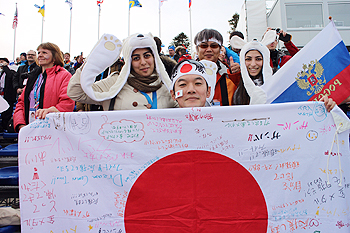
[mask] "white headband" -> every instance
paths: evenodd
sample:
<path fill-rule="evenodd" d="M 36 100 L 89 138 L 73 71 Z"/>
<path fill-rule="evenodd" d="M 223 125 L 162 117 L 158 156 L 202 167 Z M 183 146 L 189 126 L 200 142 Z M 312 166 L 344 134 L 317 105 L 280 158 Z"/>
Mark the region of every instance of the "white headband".
<path fill-rule="evenodd" d="M 186 60 L 179 65 L 176 70 L 173 71 L 172 78 L 172 89 L 173 89 L 176 82 L 179 78 L 185 75 L 193 74 L 198 75 L 204 78 L 207 83 L 208 87 L 211 87 L 211 93 L 209 98 L 207 98 L 207 99 L 210 103 L 214 95 L 214 92 L 216 80 L 217 66 L 215 63 L 207 60 L 201 60 L 199 63 L 201 64 L 196 64 L 197 62 L 192 60 L 191 61 L 187 60 Z"/>
<path fill-rule="evenodd" d="M 193 64 L 197 61 L 193 61 L 194 63 L 185 60 L 182 64 L 181 63 L 173 73 L 172 76 L 172 89 L 173 89 L 176 82 L 179 78 L 185 75 L 190 75 L 192 74 L 200 76 L 204 78 L 207 82 L 208 83 L 205 76 L 206 73 L 205 68 L 203 64 Z"/>
<path fill-rule="evenodd" d="M 200 46 L 198 45 L 204 42 L 215 42 L 219 44 L 221 47 L 222 45 L 222 43 L 218 40 L 212 37 L 213 38 L 207 39 L 209 40 L 198 41 L 197 46 Z"/>

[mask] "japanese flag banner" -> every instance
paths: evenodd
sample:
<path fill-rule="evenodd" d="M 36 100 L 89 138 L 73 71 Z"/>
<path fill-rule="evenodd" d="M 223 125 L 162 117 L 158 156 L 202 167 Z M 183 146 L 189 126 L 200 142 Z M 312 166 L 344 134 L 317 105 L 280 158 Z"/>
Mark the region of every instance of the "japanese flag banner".
<path fill-rule="evenodd" d="M 43 120 L 38 120 L 21 129 L 19 136 L 19 153 L 21 224 L 21 233 L 39 232 L 58 233 L 64 232 L 85 233 L 117 232 L 136 233 L 184 232 L 188 233 L 209 232 L 280 233 L 287 232 L 321 232 L 344 233 L 350 231 L 350 184 L 349 121 L 343 112 L 337 107 L 330 112 L 326 111 L 323 102 L 305 102 L 265 105 L 122 111 L 66 113 L 51 113 Z"/>

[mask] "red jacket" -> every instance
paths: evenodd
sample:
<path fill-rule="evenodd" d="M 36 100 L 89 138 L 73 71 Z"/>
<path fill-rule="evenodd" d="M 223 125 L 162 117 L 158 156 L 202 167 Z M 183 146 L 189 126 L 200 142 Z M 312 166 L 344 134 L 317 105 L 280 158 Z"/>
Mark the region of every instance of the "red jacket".
<path fill-rule="evenodd" d="M 191 55 L 187 54 L 185 54 L 183 55 L 179 58 L 178 62 L 181 62 L 183 60 L 193 59 L 191 57 Z"/>
<path fill-rule="evenodd" d="M 278 66 L 279 66 L 278 68 L 282 67 L 285 63 L 295 55 L 299 50 L 291 41 L 283 44 L 285 45 L 287 49 L 290 54 L 291 55 L 286 55 L 281 57 L 280 60 L 279 62 L 278 60 Z M 273 65 L 271 57 L 270 60 L 270 65 L 273 69 Z"/>
<path fill-rule="evenodd" d="M 67 88 L 69 81 L 72 75 L 63 68 L 56 65 L 51 68 L 45 70 L 43 74 L 44 81 L 41 87 L 40 92 L 39 108 L 44 109 L 48 108 L 52 106 L 56 107 L 60 112 L 72 112 L 74 108 L 75 102 L 68 97 L 67 92 Z M 27 85 L 22 93 L 19 98 L 16 107 L 13 118 L 14 120 L 14 128 L 18 130 L 17 126 L 21 124 L 27 125 L 29 122 L 29 96 L 38 77 L 42 70 L 42 67 L 37 67 L 39 68 L 32 72 L 28 79 Z"/>

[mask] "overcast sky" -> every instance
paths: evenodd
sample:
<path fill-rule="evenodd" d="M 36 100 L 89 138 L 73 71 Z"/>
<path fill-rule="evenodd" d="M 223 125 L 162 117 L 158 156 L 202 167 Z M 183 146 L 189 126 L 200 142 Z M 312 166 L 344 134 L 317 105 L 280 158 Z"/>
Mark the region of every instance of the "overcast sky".
<path fill-rule="evenodd" d="M 36 4 L 42 6 L 43 0 L 0 0 L 0 12 L 6 16 L 0 16 L 0 27 L 1 31 L 0 42 L 1 46 L 0 53 L 0 57 L 4 57 L 13 58 L 14 38 L 14 31 L 12 28 L 16 1 L 18 6 L 18 25 L 16 35 L 16 51 L 15 56 L 19 56 L 20 52 L 26 52 L 31 49 L 36 49 L 41 42 L 42 16 L 34 6 Z M 228 32 L 230 29 L 228 21 L 236 11 L 239 14 L 244 0 L 192 0 L 192 36 L 194 37 L 197 32 L 205 28 L 213 28 L 218 30 L 224 36 L 224 44 L 228 45 Z M 88 55 L 98 39 L 98 7 L 95 0 L 73 0 L 71 55 L 77 55 L 84 51 L 84 56 Z M 69 5 L 63 0 L 45 0 L 46 9 L 45 16 L 43 41 L 56 43 L 63 52 L 68 52 L 69 44 L 70 11 Z M 183 32 L 190 38 L 190 26 L 188 0 L 167 0 L 161 8 L 161 37 L 163 44 L 167 47 L 175 36 Z M 104 33 L 108 33 L 113 34 L 120 39 L 125 39 L 128 35 L 128 0 L 105 0 L 101 5 L 100 37 Z M 159 0 L 139 0 L 143 7 L 141 8 L 137 7 L 131 8 L 130 14 L 131 22 L 130 30 L 131 34 L 136 33 L 146 33 L 150 32 L 155 36 L 159 36 Z"/>

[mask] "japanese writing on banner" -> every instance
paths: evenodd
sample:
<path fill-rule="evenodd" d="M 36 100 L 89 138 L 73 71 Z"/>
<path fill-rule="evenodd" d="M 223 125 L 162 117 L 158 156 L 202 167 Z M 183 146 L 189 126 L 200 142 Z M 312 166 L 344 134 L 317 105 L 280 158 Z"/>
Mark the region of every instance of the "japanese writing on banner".
<path fill-rule="evenodd" d="M 250 106 L 241 106 L 129 111 L 63 113 L 50 114 L 43 120 L 38 120 L 22 129 L 19 138 L 19 153 L 21 224 L 22 232 L 73 233 L 196 232 L 246 232 L 260 233 L 309 232 L 350 232 L 350 164 L 348 119 L 337 107 L 329 114 L 321 102 L 301 102 L 296 103 Z"/>

